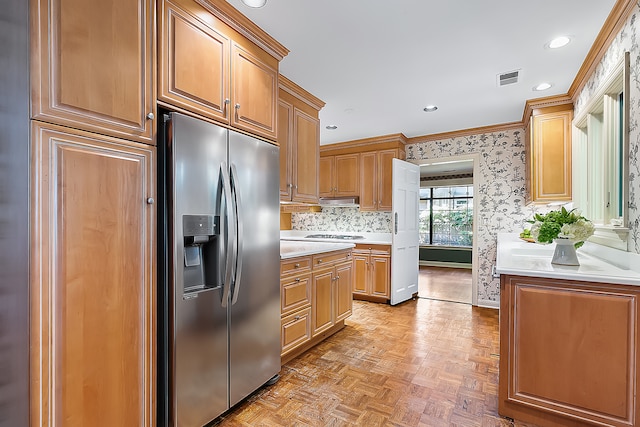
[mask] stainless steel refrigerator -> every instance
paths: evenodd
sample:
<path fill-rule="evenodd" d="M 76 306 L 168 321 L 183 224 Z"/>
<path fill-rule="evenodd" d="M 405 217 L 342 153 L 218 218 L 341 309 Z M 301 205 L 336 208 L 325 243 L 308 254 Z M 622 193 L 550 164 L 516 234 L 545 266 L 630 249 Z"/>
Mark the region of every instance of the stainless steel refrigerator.
<path fill-rule="evenodd" d="M 163 118 L 160 158 L 160 185 L 164 187 L 161 234 L 160 259 L 165 268 L 161 268 L 159 282 L 164 282 L 160 301 L 159 374 L 159 425 L 187 427 L 199 427 L 209 422 L 277 376 L 280 366 L 279 225 L 279 148 L 269 143 L 201 120 L 177 113 L 166 113 Z"/>

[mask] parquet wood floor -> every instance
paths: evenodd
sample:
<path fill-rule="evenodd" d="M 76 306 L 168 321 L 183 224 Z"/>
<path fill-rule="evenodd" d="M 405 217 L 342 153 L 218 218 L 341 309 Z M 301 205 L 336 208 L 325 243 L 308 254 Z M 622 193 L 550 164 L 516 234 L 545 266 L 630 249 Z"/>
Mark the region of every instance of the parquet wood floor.
<path fill-rule="evenodd" d="M 471 269 L 467 269 L 443 267 L 433 267 L 421 266 L 419 270 L 418 297 L 470 304 L 472 303 L 472 273 Z"/>
<path fill-rule="evenodd" d="M 282 367 L 280 380 L 274 385 L 260 390 L 217 422 L 219 426 L 455 426 L 526 426 L 499 417 L 497 413 L 499 333 L 497 311 L 460 304 L 419 298 L 396 306 L 354 300 L 353 314 L 342 331 Z"/>

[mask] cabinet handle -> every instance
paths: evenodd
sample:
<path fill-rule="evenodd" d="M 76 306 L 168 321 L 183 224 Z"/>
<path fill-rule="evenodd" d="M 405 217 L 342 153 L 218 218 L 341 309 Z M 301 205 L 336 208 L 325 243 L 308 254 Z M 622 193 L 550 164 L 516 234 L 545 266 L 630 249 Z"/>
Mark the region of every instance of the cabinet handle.
<path fill-rule="evenodd" d="M 322 259 L 318 259 L 317 263 L 318 261 L 318 264 L 323 262 L 323 260 Z"/>
<path fill-rule="evenodd" d="M 336 280 L 339 280 L 340 278 L 339 274 L 336 278 Z"/>
<path fill-rule="evenodd" d="M 288 186 L 289 188 L 293 188 L 293 184 L 289 183 Z"/>
<path fill-rule="evenodd" d="M 147 114 L 146 117 L 147 119 L 152 120 L 155 118 L 154 114 L 151 112 Z"/>
<path fill-rule="evenodd" d="M 296 278 L 295 281 L 295 282 L 299 282 L 302 280 L 300 278 Z"/>
<path fill-rule="evenodd" d="M 298 316 L 295 316 L 294 319 L 296 321 L 300 319 L 300 318 L 299 314 Z"/>
<path fill-rule="evenodd" d="M 230 104 L 230 100 L 229 98 L 225 98 L 224 103 L 226 105 Z"/>
<path fill-rule="evenodd" d="M 235 105 L 235 109 L 238 110 L 240 109 L 240 104 L 238 103 L 236 104 Z"/>
<path fill-rule="evenodd" d="M 146 199 L 147 203 L 148 204 L 152 204 L 154 203 L 154 199 L 151 197 L 150 197 Z"/>
<path fill-rule="evenodd" d="M 294 268 L 299 268 L 300 266 L 299 262 L 298 264 L 297 262 L 295 265 L 294 263 Z"/>

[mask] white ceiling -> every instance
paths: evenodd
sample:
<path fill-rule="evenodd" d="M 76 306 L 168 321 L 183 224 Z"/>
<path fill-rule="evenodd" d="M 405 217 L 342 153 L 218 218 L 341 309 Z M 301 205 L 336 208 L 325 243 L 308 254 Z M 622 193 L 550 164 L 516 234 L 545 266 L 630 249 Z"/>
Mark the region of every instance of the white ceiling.
<path fill-rule="evenodd" d="M 291 51 L 280 64 L 281 73 L 324 101 L 326 105 L 321 111 L 321 144 L 325 144 L 397 133 L 411 137 L 512 122 L 521 121 L 525 100 L 566 93 L 616 0 L 534 0 L 530 1 L 498 0 L 268 0 L 266 6 L 256 9 L 249 8 L 239 0 L 227 0 Z M 511 86 L 497 87 L 497 74 L 520 69 L 520 82 Z M 558 35 L 570 35 L 573 41 L 563 49 L 550 50 L 543 46 Z M 531 89 L 543 80 L 554 84 L 550 90 L 536 92 Z M 427 104 L 435 104 L 440 108 L 431 114 L 422 111 Z M 331 132 L 324 128 L 331 123 L 339 128 Z"/>

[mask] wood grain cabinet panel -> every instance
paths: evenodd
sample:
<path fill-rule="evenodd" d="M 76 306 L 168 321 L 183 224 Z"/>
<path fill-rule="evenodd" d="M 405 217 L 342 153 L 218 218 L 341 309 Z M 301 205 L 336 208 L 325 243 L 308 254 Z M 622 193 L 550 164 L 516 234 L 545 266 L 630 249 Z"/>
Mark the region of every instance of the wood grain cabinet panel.
<path fill-rule="evenodd" d="M 360 211 L 392 211 L 392 158 L 402 158 L 404 152 L 398 149 L 390 149 L 367 152 L 360 153 Z"/>
<path fill-rule="evenodd" d="M 285 202 L 306 203 L 314 204 L 318 202 L 318 179 L 320 167 L 319 160 L 319 143 L 320 131 L 318 115 L 324 103 L 285 77 L 280 75 L 279 83 L 278 136 L 277 140 L 280 146 L 280 200 Z"/>
<path fill-rule="evenodd" d="M 282 350 L 281 355 L 283 363 L 295 357 L 344 327 L 344 320 L 352 314 L 352 292 L 354 276 L 353 271 L 354 266 L 351 250 L 342 250 L 281 260 L 281 290 Z M 291 268 L 298 265 L 298 273 Z"/>
<path fill-rule="evenodd" d="M 546 203 L 556 201 L 568 201 L 572 200 L 571 165 L 572 152 L 571 137 L 572 105 L 535 109 L 532 116 L 527 129 L 525 155 L 527 156 L 526 168 L 527 202 Z"/>
<path fill-rule="evenodd" d="M 156 324 L 155 262 L 155 204 L 148 203 L 155 195 L 153 169 L 155 162 L 154 148 L 111 138 L 34 122 L 32 130 L 32 247 L 31 274 L 31 417 L 33 426 L 155 426 Z"/>
<path fill-rule="evenodd" d="M 155 51 L 154 26 L 155 4 L 154 0 L 114 0 L 110 1 L 82 0 L 31 0 L 32 8 L 32 98 L 32 117 L 39 120 L 147 143 L 153 143 L 155 122 L 147 116 L 155 113 Z"/>
<path fill-rule="evenodd" d="M 320 160 L 321 164 L 320 171 L 320 197 L 335 197 L 358 196 L 360 191 L 360 154 L 353 154 L 321 156 Z"/>
<path fill-rule="evenodd" d="M 501 292 L 500 414 L 542 425 L 594 425 L 625 426 L 636 425 L 638 410 L 635 393 L 638 383 L 638 298 L 640 291 L 636 287 L 511 276 L 502 276 Z"/>
<path fill-rule="evenodd" d="M 230 53 L 230 39 L 220 31 L 220 28 L 230 30 L 192 1 L 170 0 L 159 1 L 160 48 L 159 53 L 159 99 L 177 106 L 210 118 L 228 121 Z"/>
<path fill-rule="evenodd" d="M 353 295 L 354 298 L 368 300 L 378 302 L 387 302 L 390 298 L 390 276 L 391 278 L 390 260 L 391 249 L 389 245 L 373 245 L 357 244 L 353 251 L 354 264 Z"/>
<path fill-rule="evenodd" d="M 192 0 L 160 0 L 159 5 L 159 89 L 158 98 L 161 102 L 211 119 L 272 141 L 277 139 L 278 60 L 245 37 L 212 12 L 225 5 L 214 6 Z"/>

